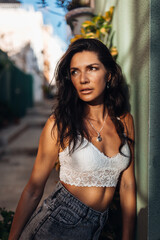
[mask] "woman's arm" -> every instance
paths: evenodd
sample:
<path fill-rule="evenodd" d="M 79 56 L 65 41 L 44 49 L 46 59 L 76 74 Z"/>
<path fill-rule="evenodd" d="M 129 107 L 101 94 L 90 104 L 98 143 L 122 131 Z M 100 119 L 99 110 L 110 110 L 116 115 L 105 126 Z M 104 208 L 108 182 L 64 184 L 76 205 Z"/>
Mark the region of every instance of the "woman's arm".
<path fill-rule="evenodd" d="M 25 225 L 38 205 L 41 199 L 45 185 L 45 184 L 54 165 L 58 157 L 58 149 L 56 127 L 54 129 L 53 134 L 51 133 L 54 122 L 54 118 L 50 117 L 47 122 L 43 130 L 40 138 L 38 152 L 34 166 L 32 171 L 31 176 L 25 188 L 24 189 L 18 204 L 13 221 L 9 237 L 9 240 L 18 240 L 19 236 L 20 236 Z"/>
<path fill-rule="evenodd" d="M 134 165 L 134 144 L 130 144 L 131 154 L 131 161 L 129 166 L 123 173 L 121 178 L 120 187 L 120 200 L 122 212 L 122 221 L 123 225 L 122 234 L 122 240 L 133 240 L 134 238 L 135 223 L 136 209 L 136 186 L 135 182 Z M 128 114 L 127 115 L 124 120 L 125 121 L 124 125 L 126 124 L 128 135 L 128 137 L 134 140 L 134 127 L 132 115 Z"/>

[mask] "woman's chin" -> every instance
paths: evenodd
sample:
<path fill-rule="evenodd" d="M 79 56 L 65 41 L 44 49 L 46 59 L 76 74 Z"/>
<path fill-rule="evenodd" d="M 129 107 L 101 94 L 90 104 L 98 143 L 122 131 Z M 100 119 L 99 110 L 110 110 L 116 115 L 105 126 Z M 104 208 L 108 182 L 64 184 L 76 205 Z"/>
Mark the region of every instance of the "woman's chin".
<path fill-rule="evenodd" d="M 83 95 L 79 95 L 79 97 L 80 99 L 88 104 L 93 105 L 103 104 L 104 102 L 104 97 L 102 96 L 95 97 L 87 95 L 83 96 L 85 95 L 81 96 Z"/>

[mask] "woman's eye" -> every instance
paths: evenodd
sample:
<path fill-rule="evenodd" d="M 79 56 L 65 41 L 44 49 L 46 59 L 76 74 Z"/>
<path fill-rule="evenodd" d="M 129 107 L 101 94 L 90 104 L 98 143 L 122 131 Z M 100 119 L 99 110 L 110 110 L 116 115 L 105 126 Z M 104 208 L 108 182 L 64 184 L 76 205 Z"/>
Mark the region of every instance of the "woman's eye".
<path fill-rule="evenodd" d="M 73 71 L 71 71 L 71 76 L 75 76 L 78 72 L 75 70 Z"/>
<path fill-rule="evenodd" d="M 94 71 L 98 70 L 98 68 L 93 66 L 92 66 L 88 68 L 90 69 L 88 70 Z"/>

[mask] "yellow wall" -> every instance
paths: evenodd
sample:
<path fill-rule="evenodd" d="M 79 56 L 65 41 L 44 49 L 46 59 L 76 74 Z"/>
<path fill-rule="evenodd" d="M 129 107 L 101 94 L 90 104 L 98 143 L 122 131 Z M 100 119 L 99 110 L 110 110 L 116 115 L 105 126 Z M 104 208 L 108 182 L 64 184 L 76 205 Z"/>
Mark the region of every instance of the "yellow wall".
<path fill-rule="evenodd" d="M 137 183 L 137 240 L 147 239 L 148 219 L 148 151 L 149 137 L 148 133 L 149 111 L 149 1 L 143 0 L 136 1 L 134 0 L 119 0 L 115 1 L 107 0 L 95 0 L 95 13 L 99 13 L 103 14 L 107 9 L 115 3 L 115 9 L 113 21 L 113 27 L 115 31 L 114 42 L 118 49 L 119 53 L 117 61 L 121 66 L 130 89 L 130 94 L 131 112 L 134 118 L 135 124 L 136 145 L 135 152 L 136 177 Z"/>

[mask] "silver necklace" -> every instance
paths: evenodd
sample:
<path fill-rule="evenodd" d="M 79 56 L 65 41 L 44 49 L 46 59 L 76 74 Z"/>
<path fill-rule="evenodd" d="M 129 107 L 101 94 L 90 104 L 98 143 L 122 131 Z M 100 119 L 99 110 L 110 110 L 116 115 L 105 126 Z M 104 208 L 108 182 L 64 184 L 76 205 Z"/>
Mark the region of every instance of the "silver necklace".
<path fill-rule="evenodd" d="M 103 130 L 105 122 L 108 116 L 108 113 L 107 113 L 104 119 L 103 125 L 102 126 L 100 130 L 98 132 L 96 129 L 90 121 L 88 118 L 87 120 L 91 126 L 96 132 L 97 133 L 97 137 L 96 141 L 99 142 L 103 141 L 102 140 L 102 136 L 101 138 L 100 132 Z"/>

